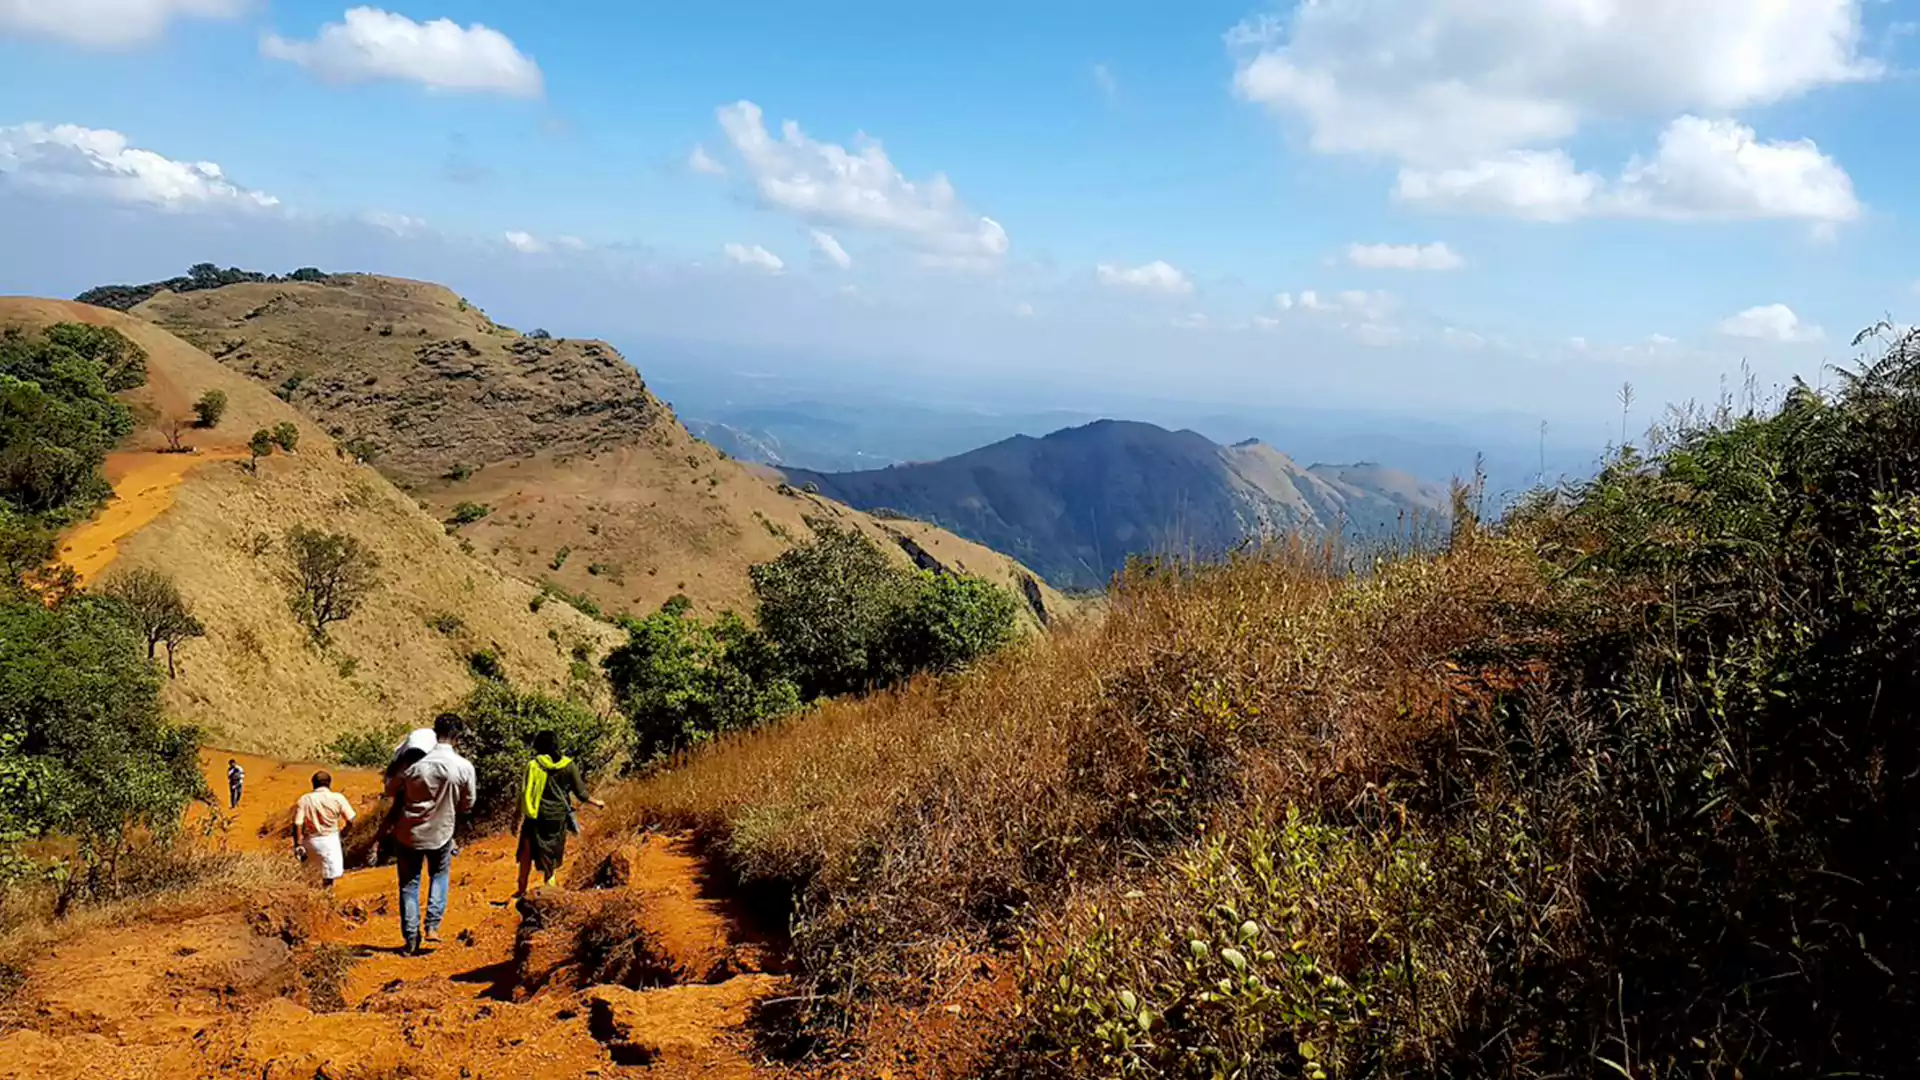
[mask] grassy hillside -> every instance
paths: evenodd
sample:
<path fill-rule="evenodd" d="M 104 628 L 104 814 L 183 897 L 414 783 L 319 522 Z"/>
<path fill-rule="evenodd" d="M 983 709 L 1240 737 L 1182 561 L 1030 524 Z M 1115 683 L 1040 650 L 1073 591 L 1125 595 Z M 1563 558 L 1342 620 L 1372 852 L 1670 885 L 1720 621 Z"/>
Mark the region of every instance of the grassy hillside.
<path fill-rule="evenodd" d="M 1206 1077 L 1896 1076 L 1919 1058 L 1920 845 L 1920 335 L 1903 338 L 1827 397 L 1797 386 L 1775 412 L 1698 415 L 1625 452 L 1586 486 L 1538 495 L 1493 531 L 1465 522 L 1446 553 L 1387 559 L 1354 576 L 1314 549 L 1285 544 L 1216 565 L 1140 571 L 1121 583 L 1106 621 L 952 679 L 849 702 L 709 748 L 625 795 L 623 822 L 697 827 L 745 886 L 793 905 L 795 962 L 811 984 L 800 1020 L 826 1039 L 850 1029 L 896 1045 L 847 1050 L 894 1062 L 936 1030 L 954 1075 Z"/>
<path fill-rule="evenodd" d="M 793 484 L 814 484 L 825 494 L 867 511 L 889 509 L 924 519 L 1016 557 L 1062 587 L 1100 588 L 1134 555 L 1216 556 L 1249 539 L 1301 529 L 1369 536 L 1431 527 L 1445 519 L 1448 492 L 1379 466 L 1319 466 L 1304 470 L 1283 454 L 1255 441 L 1224 448 L 1191 431 L 1171 432 L 1149 424 L 1108 420 L 1038 438 L 1020 436 L 940 461 L 849 473 L 786 472 Z"/>
<path fill-rule="evenodd" d="M 375 472 L 340 454 L 326 433 L 259 386 L 144 321 L 76 303 L 0 299 L 0 325 L 39 326 L 65 321 L 112 326 L 148 352 L 148 384 L 129 393 L 142 425 L 107 462 L 107 473 L 123 490 L 96 521 L 115 518 L 111 545 L 82 525 L 64 553 L 94 580 L 115 569 L 150 567 L 173 575 L 207 631 L 180 649 L 178 677 L 165 683 L 164 699 L 171 715 L 202 726 L 219 746 L 301 756 L 332 734 L 398 720 L 416 720 L 459 698 L 470 686 L 467 656 L 483 647 L 498 652 L 511 675 L 531 686 L 567 686 L 576 643 L 598 656 L 615 635 L 562 604 L 529 610 L 536 590 L 463 553 L 441 525 Z M 286 531 L 297 524 L 338 531 L 360 538 L 380 557 L 382 584 L 358 613 L 336 627 L 328 650 L 314 648 L 293 616 L 282 580 Z M 207 390 L 223 390 L 230 404 L 218 428 L 184 433 L 195 455 L 160 454 L 169 420 L 190 415 L 191 405 Z M 243 466 L 250 433 L 288 422 L 301 431 L 296 453 L 266 457 L 255 476 Z"/>
<path fill-rule="evenodd" d="M 692 438 L 617 352 L 601 342 L 528 336 L 497 325 L 446 288 L 425 283 L 362 275 L 332 275 L 320 283 L 261 283 L 157 295 L 133 310 L 210 351 L 222 363 L 269 386 L 445 519 L 485 512 L 460 530 L 478 553 L 514 575 L 588 597 L 608 612 L 652 610 L 677 593 L 689 597 L 699 611 L 748 606 L 747 566 L 771 559 L 809 533 L 806 518 L 822 514 L 855 523 L 906 561 L 903 534 L 939 563 L 1039 597 L 1042 610 L 1057 614 L 1066 602 L 1005 556 L 922 525 L 884 522 L 790 488 Z"/>

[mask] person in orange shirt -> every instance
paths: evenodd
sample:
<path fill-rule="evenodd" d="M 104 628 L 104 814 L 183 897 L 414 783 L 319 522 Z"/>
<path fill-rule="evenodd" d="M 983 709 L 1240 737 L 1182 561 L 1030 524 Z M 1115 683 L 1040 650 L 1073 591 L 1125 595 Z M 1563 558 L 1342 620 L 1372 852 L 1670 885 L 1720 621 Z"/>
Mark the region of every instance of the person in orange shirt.
<path fill-rule="evenodd" d="M 318 863 L 325 889 L 331 890 L 335 881 L 344 874 L 344 860 L 340 834 L 357 816 L 350 800 L 330 788 L 332 776 L 322 769 L 311 776 L 313 790 L 301 796 L 296 805 L 293 825 L 296 854 L 303 858 L 311 855 Z"/>

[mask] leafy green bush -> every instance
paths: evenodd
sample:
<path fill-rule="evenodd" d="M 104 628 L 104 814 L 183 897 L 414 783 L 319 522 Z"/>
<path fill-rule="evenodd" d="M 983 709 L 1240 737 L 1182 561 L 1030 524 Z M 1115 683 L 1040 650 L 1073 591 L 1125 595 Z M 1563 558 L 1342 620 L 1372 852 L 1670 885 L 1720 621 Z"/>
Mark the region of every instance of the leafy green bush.
<path fill-rule="evenodd" d="M 406 736 L 409 726 L 401 722 L 385 726 L 341 733 L 319 747 L 317 756 L 322 760 L 347 766 L 362 768 L 383 768 L 391 759 L 395 750 Z"/>
<path fill-rule="evenodd" d="M 98 470 L 114 444 L 133 429 L 132 414 L 112 393 L 141 384 L 145 377 L 145 354 L 114 330 L 61 323 L 36 336 L 10 329 L 0 333 L 0 500 L 15 510 L 33 515 L 89 508 L 110 490 Z"/>
<path fill-rule="evenodd" d="M 457 504 L 448 520 L 448 524 L 457 527 L 467 525 L 485 518 L 491 511 L 490 507 L 484 504 L 468 501 L 464 501 Z"/>
<path fill-rule="evenodd" d="M 883 687 L 922 672 L 953 671 L 1009 643 L 1016 634 L 1017 603 L 1006 591 L 979 579 L 941 576 L 900 567 L 861 533 L 818 520 L 815 539 L 750 570 L 758 605 L 758 629 L 729 612 L 708 623 L 688 616 L 691 602 L 676 594 L 653 616 L 624 622 L 630 639 L 604 661 L 618 704 L 634 726 L 638 752 L 643 760 L 678 750 L 720 733 L 744 729 L 794 710 L 807 699 Z"/>
<path fill-rule="evenodd" d="M 215 389 L 206 391 L 197 401 L 194 406 L 198 427 L 211 429 L 218 426 L 228 407 L 228 398 L 224 391 Z"/>
<path fill-rule="evenodd" d="M 504 680 L 480 680 L 455 710 L 467 721 L 468 731 L 459 748 L 475 765 L 478 789 L 475 816 L 495 821 L 516 811 L 534 735 L 543 729 L 556 732 L 563 754 L 572 757 L 589 784 L 623 751 L 627 743 L 624 725 L 615 717 L 597 712 L 579 702 L 516 688 Z"/>
<path fill-rule="evenodd" d="M 616 702 L 633 726 L 636 758 L 644 762 L 694 744 L 719 733 L 747 728 L 800 707 L 799 688 L 783 674 L 783 667 L 770 640 L 729 613 L 709 624 L 687 616 L 685 603 L 669 606 L 645 618 L 625 620 L 629 640 L 612 651 L 603 662 Z"/>
<path fill-rule="evenodd" d="M 756 617 L 759 628 L 777 643 L 805 698 L 865 691 L 886 681 L 886 640 L 901 611 L 913 602 L 914 578 L 859 532 L 820 518 L 809 522 L 816 537 L 789 550 L 771 562 L 752 567 L 749 573 L 757 603 Z"/>
<path fill-rule="evenodd" d="M 275 425 L 271 430 L 270 435 L 272 442 L 284 452 L 291 453 L 295 451 L 299 440 L 299 428 L 290 421 L 284 421 Z"/>
<path fill-rule="evenodd" d="M 135 624 L 117 602 L 84 596 L 48 606 L 36 598 L 18 595 L 0 600 L 0 843 L 9 845 L 55 833 L 71 836 L 81 843 L 79 877 L 68 880 L 72 888 L 99 891 L 112 885 L 117 857 L 127 849 L 131 830 L 170 837 L 186 804 L 205 792 L 196 757 L 197 733 L 164 720 L 159 703 L 159 679 Z"/>

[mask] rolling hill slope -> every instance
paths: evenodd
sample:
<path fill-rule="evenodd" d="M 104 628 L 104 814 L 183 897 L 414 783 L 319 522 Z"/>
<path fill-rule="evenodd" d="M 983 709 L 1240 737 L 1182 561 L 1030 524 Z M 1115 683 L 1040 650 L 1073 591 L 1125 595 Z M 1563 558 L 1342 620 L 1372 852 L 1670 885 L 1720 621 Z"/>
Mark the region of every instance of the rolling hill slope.
<path fill-rule="evenodd" d="M 68 538 L 63 556 L 92 581 L 117 568 L 151 567 L 172 575 L 208 631 L 179 650 L 179 674 L 163 690 L 169 713 L 204 727 L 209 742 L 234 749 L 298 756 L 340 731 L 403 720 L 416 723 L 455 701 L 472 685 L 466 658 L 476 649 L 493 648 L 517 682 L 557 690 L 569 684 L 573 648 L 601 656 L 617 633 L 559 603 L 531 611 L 535 589 L 464 553 L 442 526 L 378 474 L 341 453 L 324 432 L 262 388 L 150 323 L 99 308 L 59 301 L 0 298 L 0 325 L 35 327 L 66 320 L 111 326 L 148 351 L 148 385 L 129 393 L 142 425 L 107 461 L 117 498 Z M 382 584 L 357 614 L 333 628 L 334 644 L 324 651 L 311 646 L 292 615 L 281 576 L 284 532 L 295 524 L 348 533 L 369 545 L 381 559 Z M 187 434 L 193 455 L 160 454 L 163 422 L 187 414 L 192 402 L 211 388 L 225 391 L 231 404 L 219 428 Z M 294 422 L 302 432 L 297 451 L 264 459 L 256 477 L 242 466 L 249 433 L 282 422 Z"/>
<path fill-rule="evenodd" d="M 585 596 L 607 611 L 649 610 L 678 593 L 704 611 L 751 606 L 747 567 L 773 558 L 808 533 L 807 518 L 827 515 L 858 526 L 902 558 L 978 574 L 1027 596 L 1042 621 L 1067 603 L 1012 559 L 927 525 L 881 520 L 780 484 L 779 476 L 736 462 L 692 437 L 622 357 L 606 343 L 525 335 L 497 325 L 446 287 L 368 275 L 332 275 L 321 281 L 241 284 L 180 294 L 162 291 L 132 311 L 205 348 L 224 365 L 268 385 L 446 520 L 467 504 L 487 512 L 459 529 L 474 550 L 510 573 Z"/>
<path fill-rule="evenodd" d="M 1284 454 L 1256 441 L 1223 447 L 1191 431 L 1173 432 L 1145 423 L 1104 420 L 1037 438 L 1019 436 L 940 461 L 849 473 L 785 472 L 792 484 L 813 484 L 823 494 L 868 511 L 890 511 L 926 520 L 1015 557 L 1061 586 L 1101 588 L 1132 554 L 1217 554 L 1250 537 L 1302 529 L 1370 535 L 1410 526 L 1414 519 L 1443 520 L 1448 506 L 1447 490 L 1374 465 L 1300 467 Z"/>

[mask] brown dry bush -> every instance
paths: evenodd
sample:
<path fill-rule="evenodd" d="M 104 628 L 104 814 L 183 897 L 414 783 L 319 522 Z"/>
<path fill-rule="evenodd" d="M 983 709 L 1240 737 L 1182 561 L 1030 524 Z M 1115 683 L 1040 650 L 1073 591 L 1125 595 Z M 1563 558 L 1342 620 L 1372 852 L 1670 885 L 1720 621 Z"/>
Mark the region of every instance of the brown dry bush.
<path fill-rule="evenodd" d="M 1119 583 L 1107 621 L 1019 649 L 955 680 L 920 680 L 889 694 L 833 703 L 773 728 L 725 741 L 646 781 L 624 796 L 620 822 L 695 826 L 711 841 L 741 881 L 792 895 L 794 956 L 824 1003 L 843 1008 L 871 993 L 909 1002 L 980 950 L 1009 947 L 1036 911 L 1053 910 L 1078 886 L 1127 878 L 1194 842 L 1221 809 L 1261 797 L 1356 798 L 1418 753 L 1449 720 L 1458 675 L 1445 657 L 1493 632 L 1502 604 L 1524 605 L 1541 587 L 1523 563 L 1487 546 L 1438 559 L 1389 562 L 1363 578 L 1344 578 L 1330 549 L 1290 541 L 1210 567 L 1139 565 Z"/>

